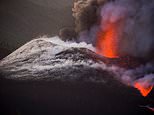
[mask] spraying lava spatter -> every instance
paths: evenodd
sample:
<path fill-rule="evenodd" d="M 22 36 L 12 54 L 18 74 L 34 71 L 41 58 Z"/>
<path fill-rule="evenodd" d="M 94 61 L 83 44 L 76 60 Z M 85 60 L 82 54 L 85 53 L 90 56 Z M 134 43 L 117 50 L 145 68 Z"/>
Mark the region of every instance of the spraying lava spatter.
<path fill-rule="evenodd" d="M 117 30 L 116 32 L 117 28 L 116 25 L 113 23 L 109 23 L 106 29 L 102 31 L 101 30 L 98 34 L 97 46 L 97 50 L 98 54 L 99 54 L 106 57 L 111 58 L 118 58 L 117 48 L 118 46 L 118 41 L 116 33 L 117 35 Z"/>
<path fill-rule="evenodd" d="M 143 83 L 137 82 L 135 82 L 134 85 L 134 87 L 138 89 L 142 95 L 142 96 L 146 97 L 151 91 L 153 87 L 153 86 L 144 87 L 142 84 Z"/>

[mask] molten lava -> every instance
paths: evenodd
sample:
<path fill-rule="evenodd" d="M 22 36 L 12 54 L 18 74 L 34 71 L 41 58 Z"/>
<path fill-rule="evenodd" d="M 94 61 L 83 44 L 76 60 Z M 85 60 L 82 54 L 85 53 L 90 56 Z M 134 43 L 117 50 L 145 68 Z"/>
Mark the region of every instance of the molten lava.
<path fill-rule="evenodd" d="M 154 86 L 144 87 L 140 82 L 136 82 L 134 85 L 134 87 L 138 89 L 142 95 L 142 96 L 146 97 L 151 91 L 153 87 Z"/>
<path fill-rule="evenodd" d="M 117 48 L 118 46 L 117 31 L 117 27 L 115 23 L 109 23 L 105 30 L 102 31 L 102 30 L 98 33 L 97 46 L 97 53 L 106 57 L 111 58 L 117 58 L 118 56 Z"/>

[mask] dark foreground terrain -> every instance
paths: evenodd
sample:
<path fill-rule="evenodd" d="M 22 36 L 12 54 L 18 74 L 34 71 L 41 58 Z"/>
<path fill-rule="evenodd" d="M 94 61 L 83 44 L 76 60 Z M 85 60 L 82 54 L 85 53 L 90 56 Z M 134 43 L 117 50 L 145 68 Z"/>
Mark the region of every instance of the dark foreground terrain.
<path fill-rule="evenodd" d="M 79 81 L 71 82 L 61 82 L 57 81 L 47 82 L 42 81 L 38 82 L 26 82 L 1 80 L 0 91 L 1 108 L 0 109 L 1 115 L 51 115 L 51 114 L 55 115 L 59 114 L 68 115 L 97 115 L 95 114 L 115 115 L 115 113 L 121 115 L 125 114 L 126 115 L 147 115 L 153 113 L 149 110 L 140 106 L 140 105 L 144 105 L 149 103 L 151 94 L 145 99 L 137 93 L 134 89 L 121 86 L 122 87 L 110 87 L 102 85 L 98 83 L 78 82 Z"/>

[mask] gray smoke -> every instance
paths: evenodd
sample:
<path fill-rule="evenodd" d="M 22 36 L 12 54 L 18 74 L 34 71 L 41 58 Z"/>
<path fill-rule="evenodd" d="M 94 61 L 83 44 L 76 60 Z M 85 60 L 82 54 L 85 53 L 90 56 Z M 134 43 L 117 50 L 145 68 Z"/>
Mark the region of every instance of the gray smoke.
<path fill-rule="evenodd" d="M 146 57 L 152 54 L 154 47 L 154 38 L 153 40 L 154 35 L 153 31 L 154 31 L 153 23 L 154 15 L 153 11 L 154 9 L 154 1 L 152 0 L 139 0 L 141 1 L 135 0 L 115 0 L 117 1 L 108 3 L 102 7 L 101 11 L 101 15 L 102 19 L 103 22 L 108 21 L 112 23 L 120 23 L 118 29 L 119 29 L 117 34 L 118 34 L 119 47 L 119 51 L 120 55 L 129 55 L 137 57 L 139 56 L 142 57 Z M 104 26 L 106 25 L 101 25 Z M 122 28 L 121 26 L 122 24 Z"/>
<path fill-rule="evenodd" d="M 153 24 L 154 18 L 154 1 L 152 0 L 76 0 L 74 4 L 73 13 L 74 18 L 75 16 L 75 22 L 76 26 L 75 30 L 78 34 L 79 35 L 78 40 L 81 41 L 86 41 L 87 43 L 91 43 L 95 45 L 95 44 L 97 40 L 97 33 L 100 29 L 103 30 L 106 28 L 106 24 L 109 23 L 115 23 L 117 26 L 117 30 L 118 48 L 118 52 L 120 56 L 124 56 L 127 55 L 136 57 L 149 58 L 154 56 L 153 54 L 154 48 L 154 28 Z"/>

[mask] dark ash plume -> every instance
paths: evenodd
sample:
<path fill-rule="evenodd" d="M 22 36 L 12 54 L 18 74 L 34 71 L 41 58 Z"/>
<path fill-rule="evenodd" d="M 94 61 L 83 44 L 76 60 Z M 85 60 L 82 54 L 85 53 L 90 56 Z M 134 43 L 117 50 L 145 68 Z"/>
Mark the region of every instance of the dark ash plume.
<path fill-rule="evenodd" d="M 75 30 L 78 35 L 79 35 L 78 40 L 79 41 L 84 41 L 91 44 L 95 45 L 96 43 L 97 38 L 97 34 L 100 29 L 105 29 L 105 22 L 107 21 L 113 23 L 117 23 L 118 29 L 117 36 L 118 34 L 118 42 L 119 47 L 118 52 L 120 56 L 124 56 L 127 55 L 135 57 L 149 58 L 153 57 L 154 45 L 154 38 L 153 40 L 154 32 L 154 28 L 153 24 L 154 18 L 154 1 L 152 0 L 121 0 L 75 0 L 73 10 L 72 8 L 74 19 L 75 17 Z M 123 26 L 119 26 L 119 25 L 119 24 Z"/>
<path fill-rule="evenodd" d="M 62 28 L 59 32 L 59 37 L 64 41 L 70 40 L 74 40 L 74 42 L 77 38 L 77 34 L 73 28 Z"/>

